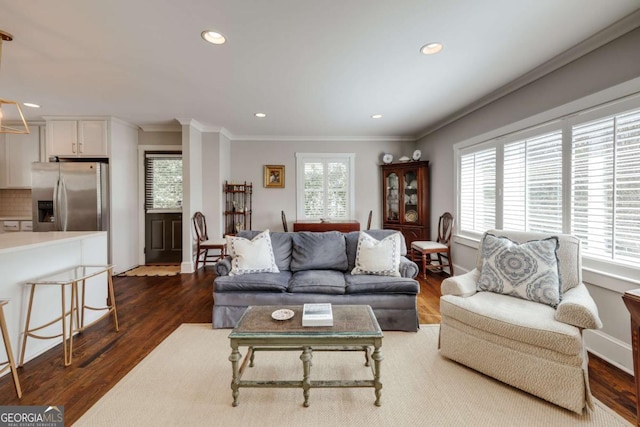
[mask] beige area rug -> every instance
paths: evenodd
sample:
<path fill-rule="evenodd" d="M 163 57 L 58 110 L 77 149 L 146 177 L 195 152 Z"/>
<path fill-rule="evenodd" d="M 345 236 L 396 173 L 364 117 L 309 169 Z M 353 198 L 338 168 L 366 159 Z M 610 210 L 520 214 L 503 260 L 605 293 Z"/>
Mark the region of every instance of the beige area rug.
<path fill-rule="evenodd" d="M 228 336 L 231 330 L 212 330 L 210 324 L 183 324 L 77 421 L 76 426 L 284 426 L 564 426 L 629 426 L 624 420 L 598 401 L 595 410 L 580 416 L 510 387 L 441 357 L 437 350 L 438 326 L 422 326 L 418 333 L 385 332 L 382 350 L 382 406 L 376 408 L 373 388 L 326 389 L 311 389 L 310 406 L 304 409 L 302 390 L 297 388 L 281 389 L 240 388 L 239 406 L 233 407 L 230 387 L 231 365 L 228 359 L 230 351 Z M 364 366 L 362 352 L 317 352 L 313 354 L 312 379 L 370 379 L 370 369 Z M 257 353 L 254 368 L 248 367 L 243 379 L 302 379 L 302 364 L 297 351 Z"/>
<path fill-rule="evenodd" d="M 129 276 L 174 276 L 180 274 L 180 265 L 149 265 L 147 266 L 140 266 L 119 274 L 118 276 L 122 277 Z"/>

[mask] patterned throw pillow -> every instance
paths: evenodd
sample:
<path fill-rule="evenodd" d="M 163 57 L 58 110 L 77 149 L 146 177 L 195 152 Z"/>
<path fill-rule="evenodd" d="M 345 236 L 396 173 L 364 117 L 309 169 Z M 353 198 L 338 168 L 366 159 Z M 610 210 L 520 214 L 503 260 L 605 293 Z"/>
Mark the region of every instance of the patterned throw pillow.
<path fill-rule="evenodd" d="M 394 233 L 379 241 L 364 232 L 360 232 L 355 262 L 355 266 L 351 273 L 355 275 L 364 274 L 387 276 L 393 276 L 397 277 L 401 276 L 399 269 L 401 253 L 401 242 L 400 233 Z"/>
<path fill-rule="evenodd" d="M 256 236 L 251 241 L 245 238 L 234 236 L 226 236 L 227 246 L 229 254 L 232 258 L 231 263 L 232 267 L 229 276 L 236 275 L 266 272 L 277 273 L 279 270 L 276 264 L 272 247 L 269 230 L 266 230 Z"/>
<path fill-rule="evenodd" d="M 551 237 L 543 240 L 531 241 L 519 244 L 504 237 L 497 237 L 491 234 L 486 234 L 481 244 L 482 270 L 477 285 L 478 290 L 504 294 L 557 307 L 561 299 L 561 289 L 557 255 L 558 241 L 557 237 Z"/>

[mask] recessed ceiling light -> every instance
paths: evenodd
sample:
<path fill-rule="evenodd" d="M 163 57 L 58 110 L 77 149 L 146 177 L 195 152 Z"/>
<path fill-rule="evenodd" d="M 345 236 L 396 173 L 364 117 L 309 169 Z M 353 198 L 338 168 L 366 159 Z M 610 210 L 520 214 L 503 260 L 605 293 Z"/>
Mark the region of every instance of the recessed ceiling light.
<path fill-rule="evenodd" d="M 370 117 L 373 119 L 378 119 L 382 118 L 382 114 L 375 114 Z"/>
<path fill-rule="evenodd" d="M 430 43 L 426 45 L 421 48 L 421 53 L 428 55 L 435 54 L 439 52 L 443 49 L 443 45 L 441 43 L 433 42 L 435 43 Z"/>
<path fill-rule="evenodd" d="M 40 105 L 34 103 L 30 103 L 26 102 L 24 103 L 23 104 L 23 105 L 28 107 L 35 108 L 40 108 Z"/>
<path fill-rule="evenodd" d="M 218 32 L 211 30 L 206 30 L 201 33 L 201 37 L 206 41 L 213 44 L 220 45 L 225 43 L 226 41 L 226 37 L 222 34 Z"/>
<path fill-rule="evenodd" d="M 264 118 L 266 117 L 266 113 L 263 113 L 259 112 L 254 114 L 256 118 L 257 117 L 260 118 Z"/>

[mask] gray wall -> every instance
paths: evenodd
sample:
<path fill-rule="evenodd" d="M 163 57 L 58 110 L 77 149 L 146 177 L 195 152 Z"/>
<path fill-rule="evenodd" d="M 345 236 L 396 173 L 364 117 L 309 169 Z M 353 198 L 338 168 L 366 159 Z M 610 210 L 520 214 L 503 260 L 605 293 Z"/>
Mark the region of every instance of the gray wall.
<path fill-rule="evenodd" d="M 372 228 L 380 228 L 382 222 L 381 213 L 380 167 L 382 153 L 391 152 L 396 159 L 403 155 L 411 155 L 413 148 L 413 142 L 392 141 L 288 141 L 281 142 L 273 141 L 241 141 L 233 140 L 231 144 L 231 158 L 230 179 L 239 182 L 250 181 L 254 184 L 253 205 L 253 230 L 268 229 L 276 231 L 282 231 L 280 212 L 284 209 L 290 226 L 296 215 L 296 153 L 355 153 L 355 206 L 354 219 L 358 219 L 364 228 L 369 211 L 373 210 Z M 263 188 L 263 166 L 268 164 L 285 165 L 285 188 Z"/>
<path fill-rule="evenodd" d="M 515 130 L 545 122 L 582 109 L 640 91 L 640 29 L 636 29 L 534 82 L 422 138 L 417 144 L 431 164 L 431 190 L 432 228 L 436 227 L 438 214 L 447 211 L 454 212 L 456 192 L 454 186 L 454 144 L 471 141 L 478 142 L 505 134 Z M 586 334 L 585 338 L 590 350 L 631 373 L 633 369 L 630 347 L 629 316 L 621 300 L 622 291 L 637 287 L 639 277 L 632 278 L 636 282 L 620 280 L 613 286 L 609 277 L 591 272 L 585 272 L 584 279 L 598 305 L 604 324 L 602 331 Z M 453 259 L 458 271 L 467 271 L 473 268 L 477 251 L 472 243 L 458 239 L 453 248 Z"/>

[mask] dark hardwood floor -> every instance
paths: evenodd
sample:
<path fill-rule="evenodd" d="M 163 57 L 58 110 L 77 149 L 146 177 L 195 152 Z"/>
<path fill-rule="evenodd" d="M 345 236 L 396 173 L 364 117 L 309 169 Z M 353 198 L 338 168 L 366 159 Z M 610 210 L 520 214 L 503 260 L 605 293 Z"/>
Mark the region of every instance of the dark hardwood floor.
<path fill-rule="evenodd" d="M 116 277 L 114 281 L 120 326 L 120 332 L 115 332 L 110 318 L 104 318 L 75 339 L 73 365 L 64 368 L 62 358 L 62 349 L 60 345 L 29 362 L 18 371 L 24 395 L 21 400 L 17 400 L 10 374 L 0 378 L 0 405 L 65 405 L 65 425 L 71 425 L 103 395 L 152 350 L 182 323 L 211 323 L 213 269 L 208 267 L 195 273 L 170 277 Z M 635 388 L 632 376 L 625 373 L 592 355 L 589 364 L 591 388 L 594 396 L 631 422 L 635 424 Z M 421 292 L 418 299 L 420 323 L 440 323 L 439 309 L 440 283 L 445 275 L 430 274 L 426 280 L 420 278 Z"/>

